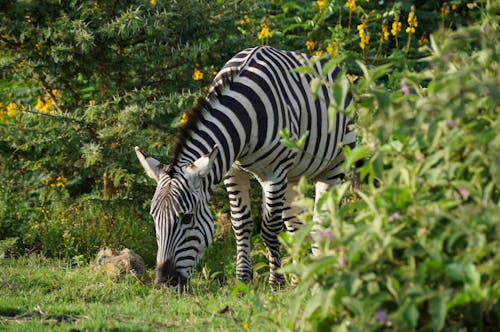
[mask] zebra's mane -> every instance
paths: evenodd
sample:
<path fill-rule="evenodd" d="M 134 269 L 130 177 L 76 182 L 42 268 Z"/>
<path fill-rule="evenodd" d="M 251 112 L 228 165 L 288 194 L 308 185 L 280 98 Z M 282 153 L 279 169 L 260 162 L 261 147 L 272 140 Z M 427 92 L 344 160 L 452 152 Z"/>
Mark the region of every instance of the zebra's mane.
<path fill-rule="evenodd" d="M 210 112 L 213 102 L 222 96 L 222 94 L 231 84 L 234 78 L 239 72 L 239 70 L 235 68 L 223 73 L 215 80 L 211 83 L 207 95 L 199 98 L 195 106 L 186 113 L 187 117 L 187 121 L 178 127 L 176 137 L 176 143 L 173 152 L 172 165 L 176 162 L 186 142 L 191 136 L 191 132 L 197 125 L 204 112 Z"/>

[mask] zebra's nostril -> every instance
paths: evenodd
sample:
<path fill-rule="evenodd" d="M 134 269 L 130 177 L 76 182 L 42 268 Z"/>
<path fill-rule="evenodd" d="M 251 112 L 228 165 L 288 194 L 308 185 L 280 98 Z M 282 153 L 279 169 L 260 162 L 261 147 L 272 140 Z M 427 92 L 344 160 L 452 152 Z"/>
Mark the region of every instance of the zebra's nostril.
<path fill-rule="evenodd" d="M 187 278 L 183 277 L 176 269 L 175 263 L 170 260 L 168 260 L 163 263 L 157 266 L 156 276 L 155 281 L 155 286 L 161 286 L 165 284 L 169 286 L 173 286 L 174 287 L 180 285 L 185 285 L 187 282 Z"/>

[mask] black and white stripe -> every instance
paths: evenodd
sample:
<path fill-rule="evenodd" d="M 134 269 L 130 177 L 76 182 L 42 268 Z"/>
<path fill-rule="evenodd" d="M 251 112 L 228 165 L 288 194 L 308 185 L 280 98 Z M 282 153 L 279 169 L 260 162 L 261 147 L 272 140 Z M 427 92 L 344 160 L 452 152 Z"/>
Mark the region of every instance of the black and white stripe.
<path fill-rule="evenodd" d="M 213 238 L 213 220 L 208 208 L 208 200 L 215 185 L 223 180 L 228 192 L 231 209 L 231 220 L 237 243 L 237 279 L 247 282 L 253 277 L 250 256 L 250 240 L 253 224 L 250 207 L 249 180 L 251 174 L 257 178 L 263 188 L 263 217 L 261 233 L 269 251 L 270 283 L 274 286 L 282 283 L 284 277 L 276 272 L 280 265 L 278 234 L 285 227 L 292 233 L 301 225 L 296 217 L 297 209 L 290 205 L 296 192 L 292 189 L 302 175 L 315 182 L 317 196 L 342 179 L 343 173 L 341 166 L 343 159 L 341 145 L 352 145 L 355 141 L 355 133 L 348 128 L 349 121 L 344 114 L 338 111 L 332 131 L 328 127 L 328 107 L 331 97 L 330 89 L 322 87 L 314 99 L 310 85 L 313 75 L 293 72 L 297 68 L 311 63 L 321 76 L 323 61 L 314 61 L 306 55 L 265 47 L 257 47 L 242 51 L 229 60 L 214 79 L 208 94 L 189 115 L 188 123 L 180 129 L 178 142 L 172 163 L 167 167 L 153 159 L 145 157 L 137 148 L 139 159 L 150 175 L 156 176 L 158 187 L 152 203 L 151 214 L 155 220 L 159 247 L 157 260 L 158 268 L 157 280 L 161 282 L 171 278 L 183 281 L 190 276 L 200 256 Z M 293 137 L 298 138 L 309 132 L 303 150 L 289 150 L 280 141 L 280 131 L 287 128 Z M 341 70 L 335 66 L 323 79 L 332 83 Z M 191 215 L 191 225 L 184 221 L 186 215 Z M 350 104 L 349 95 L 344 105 Z"/>

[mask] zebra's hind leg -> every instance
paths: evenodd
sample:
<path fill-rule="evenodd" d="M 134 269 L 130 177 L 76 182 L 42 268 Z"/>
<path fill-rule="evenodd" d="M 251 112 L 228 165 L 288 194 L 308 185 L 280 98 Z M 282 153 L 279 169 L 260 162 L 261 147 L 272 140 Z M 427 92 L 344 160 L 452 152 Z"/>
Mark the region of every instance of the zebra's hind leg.
<path fill-rule="evenodd" d="M 293 183 L 288 183 L 285 195 L 285 206 L 283 210 L 283 219 L 287 232 L 293 237 L 296 231 L 300 229 L 303 223 L 297 218 L 298 214 L 302 213 L 304 210 L 294 205 L 294 202 L 297 196 L 297 191 L 295 190 L 296 182 Z M 295 287 L 298 283 L 300 278 L 295 274 L 291 276 L 291 284 Z"/>
<path fill-rule="evenodd" d="M 237 248 L 236 275 L 237 279 L 245 283 L 249 283 L 253 277 L 253 271 L 250 252 L 251 252 L 251 239 L 253 228 L 253 222 L 251 213 L 250 186 L 250 175 L 242 170 L 232 167 L 225 177 L 224 182 L 229 198 L 231 214 L 231 221 L 236 240 Z"/>
<path fill-rule="evenodd" d="M 268 251 L 267 255 L 269 260 L 270 271 L 269 282 L 273 291 L 283 287 L 285 280 L 283 275 L 277 271 L 281 268 L 280 245 L 278 238 L 278 234 L 283 230 L 283 215 L 286 187 L 287 189 L 287 180 L 286 175 L 282 175 L 281 178 L 275 178 L 261 181 L 263 192 L 263 220 L 261 230 L 261 234 Z"/>

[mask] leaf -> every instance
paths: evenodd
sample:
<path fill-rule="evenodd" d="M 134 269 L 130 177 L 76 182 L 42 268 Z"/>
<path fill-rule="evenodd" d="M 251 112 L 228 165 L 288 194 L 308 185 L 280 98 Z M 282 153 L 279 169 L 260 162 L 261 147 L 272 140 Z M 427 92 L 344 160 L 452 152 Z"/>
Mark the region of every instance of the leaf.
<path fill-rule="evenodd" d="M 400 285 L 399 281 L 395 278 L 393 278 L 390 276 L 388 276 L 387 279 L 386 286 L 393 297 L 398 301 L 400 293 Z"/>
<path fill-rule="evenodd" d="M 364 311 L 363 306 L 363 302 L 353 297 L 343 297 L 342 302 L 347 308 L 350 311 L 356 316 L 360 316 L 362 315 Z"/>
<path fill-rule="evenodd" d="M 328 302 L 324 300 L 329 298 L 328 293 L 323 290 L 322 290 L 313 295 L 313 297 L 306 303 L 304 311 L 304 316 L 310 318 L 314 313 L 320 309 L 326 310 L 325 309 L 324 307 L 328 307 L 329 300 Z"/>
<path fill-rule="evenodd" d="M 385 75 L 386 75 L 392 71 L 391 69 L 393 65 L 390 63 L 379 66 L 377 66 L 372 72 L 372 79 L 375 80 L 376 80 Z"/>
<path fill-rule="evenodd" d="M 300 66 L 302 67 L 295 68 L 289 71 L 291 72 L 304 74 L 308 74 L 315 75 L 316 73 L 315 69 L 313 67 L 307 66 Z"/>
<path fill-rule="evenodd" d="M 415 304 L 411 303 L 405 307 L 405 308 L 403 312 L 403 318 L 406 323 L 412 328 L 415 328 L 417 325 L 419 314 L 419 312 Z"/>
<path fill-rule="evenodd" d="M 324 65 L 322 70 L 323 76 L 327 76 L 332 70 L 334 68 L 339 64 L 345 60 L 346 56 L 345 55 L 341 55 L 332 58 Z"/>
<path fill-rule="evenodd" d="M 363 75 L 368 85 L 369 84 L 370 84 L 372 80 L 371 76 L 366 65 L 361 62 L 362 61 L 356 60 L 356 64 L 359 66 L 363 73 Z"/>
<path fill-rule="evenodd" d="M 346 78 L 342 78 L 338 80 L 337 80 L 332 84 L 333 102 L 334 102 L 337 109 L 342 110 L 344 109 L 345 103 L 349 90 L 349 84 Z"/>
<path fill-rule="evenodd" d="M 420 170 L 419 174 L 423 175 L 431 168 L 436 164 L 444 157 L 445 153 L 445 151 L 444 150 L 440 150 L 435 153 L 429 156 L 426 160 L 424 164 Z"/>
<path fill-rule="evenodd" d="M 450 290 L 445 290 L 442 287 L 433 299 L 429 301 L 429 309 L 428 307 L 429 316 L 431 319 L 431 326 L 434 331 L 439 331 L 443 329 L 445 322 L 448 304 L 450 297 Z"/>
<path fill-rule="evenodd" d="M 398 153 L 402 152 L 404 145 L 398 140 L 394 140 L 389 143 L 386 144 L 381 147 L 381 151 L 386 152 L 398 152 Z"/>
<path fill-rule="evenodd" d="M 358 161 L 366 158 L 372 153 L 370 148 L 368 146 L 364 145 L 362 146 L 357 146 L 353 149 L 352 150 L 348 149 L 344 149 L 344 154 L 346 159 L 345 162 L 345 168 L 348 169 L 352 168 L 356 163 Z"/>
<path fill-rule="evenodd" d="M 313 96 L 314 99 L 317 99 L 318 97 L 319 92 L 322 85 L 322 80 L 318 77 L 314 77 L 310 82 L 311 92 Z"/>
<path fill-rule="evenodd" d="M 302 277 L 304 281 L 308 280 L 310 278 L 314 278 L 315 275 L 322 274 L 328 272 L 333 272 L 333 266 L 335 266 L 337 260 L 336 257 L 332 256 L 325 256 L 327 257 L 322 257 L 316 260 L 309 265 L 307 269 L 304 273 Z"/>
<path fill-rule="evenodd" d="M 480 285 L 480 281 L 481 275 L 474 264 L 472 263 L 468 263 L 465 267 L 464 271 L 465 275 L 465 282 L 471 285 L 476 287 Z"/>
<path fill-rule="evenodd" d="M 445 268 L 445 275 L 454 281 L 461 281 L 465 283 L 469 284 L 473 286 L 478 286 L 480 282 L 480 275 L 473 263 L 465 263 L 458 261 L 460 262 L 455 262 L 448 264 Z"/>

